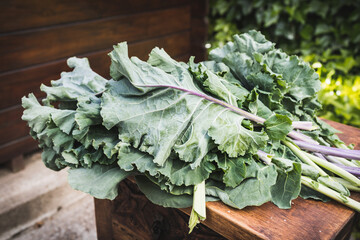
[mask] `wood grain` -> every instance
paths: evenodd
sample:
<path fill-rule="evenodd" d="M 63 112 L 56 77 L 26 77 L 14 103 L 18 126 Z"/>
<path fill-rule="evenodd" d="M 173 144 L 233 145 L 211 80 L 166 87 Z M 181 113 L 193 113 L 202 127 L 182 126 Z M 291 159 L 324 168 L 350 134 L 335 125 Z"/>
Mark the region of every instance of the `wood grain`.
<path fill-rule="evenodd" d="M 74 22 L 85 21 L 102 18 L 107 18 L 119 15 L 128 15 L 130 14 L 166 8 L 187 4 L 189 0 L 169 0 L 165 1 L 161 0 L 135 0 L 112 0 L 102 1 L 84 0 L 80 1 L 66 0 L 49 0 L 45 1 L 33 0 L 29 0 L 25 1 L 21 0 L 2 0 L 0 3 L 0 32 L 10 32 L 34 28 L 65 24 Z"/>
<path fill-rule="evenodd" d="M 0 112 L 0 147 L 9 143 L 10 142 L 22 137 L 30 135 L 29 134 L 29 129 L 24 121 L 21 120 L 22 113 L 23 111 L 22 107 L 19 105 Z"/>
<path fill-rule="evenodd" d="M 0 146 L 0 164 L 4 163 L 20 155 L 22 155 L 26 153 L 29 153 L 38 149 L 38 143 L 33 139 L 29 136 L 24 136 L 26 137 L 19 138 L 13 141 L 12 141 Z"/>
<path fill-rule="evenodd" d="M 209 8 L 207 0 L 198 0 L 192 2 L 191 7 L 191 53 L 197 56 L 195 60 L 196 62 L 203 61 L 207 59 L 207 51 L 205 47 L 205 44 L 207 40 L 208 30 L 208 22 L 207 17 Z"/>
<path fill-rule="evenodd" d="M 102 226 L 108 228 L 110 224 L 106 224 L 101 221 L 104 219 L 108 219 L 108 216 L 100 218 L 96 217 L 96 221 L 99 239 L 139 239 L 143 240 L 158 239 L 187 239 L 189 240 L 198 239 L 220 240 L 225 239 L 204 225 L 199 226 L 190 236 L 188 233 L 188 216 L 176 209 L 164 208 L 153 204 L 139 191 L 135 183 L 134 183 L 129 180 L 125 180 L 119 184 L 119 196 L 112 203 L 113 210 L 111 213 L 112 236 L 107 235 L 109 231 L 103 232 Z M 98 213 L 111 208 L 111 207 L 102 208 L 101 206 L 95 205 L 95 212 Z M 97 202 L 108 201 L 106 200 L 95 200 Z"/>
<path fill-rule="evenodd" d="M 112 227 L 112 220 L 114 209 L 114 205 L 112 201 L 105 199 L 100 200 L 95 198 L 94 197 L 95 213 L 95 217 L 97 220 L 96 224 L 97 234 L 97 239 L 100 240 L 105 240 L 112 239 L 113 234 Z"/>
<path fill-rule="evenodd" d="M 48 29 L 4 35 L 0 36 L 0 63 L 0 72 L 4 72 L 54 60 L 74 55 L 79 55 L 84 53 L 106 49 L 115 44 L 122 41 L 138 41 L 169 34 L 190 29 L 190 9 L 188 5 L 183 7 L 175 8 L 117 17 L 109 19 L 101 19 L 94 21 L 63 26 L 55 26 Z"/>

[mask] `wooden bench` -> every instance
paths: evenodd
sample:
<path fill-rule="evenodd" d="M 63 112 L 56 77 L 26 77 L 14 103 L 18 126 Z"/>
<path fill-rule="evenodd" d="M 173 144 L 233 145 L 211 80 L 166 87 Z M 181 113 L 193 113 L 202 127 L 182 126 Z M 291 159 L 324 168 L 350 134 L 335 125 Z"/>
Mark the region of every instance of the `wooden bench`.
<path fill-rule="evenodd" d="M 293 201 L 292 209 L 287 210 L 280 209 L 270 202 L 258 207 L 250 207 L 240 210 L 229 207 L 220 202 L 207 202 L 207 219 L 201 224 L 189 235 L 187 223 L 191 209 L 178 209 L 164 208 L 153 204 L 140 192 L 135 183 L 128 179 L 119 184 L 119 196 L 113 201 L 95 199 L 95 211 L 98 239 L 102 240 L 109 239 L 215 239 L 320 239 L 348 239 L 358 214 L 354 211 L 334 201 L 325 203 L 313 200 L 305 200 L 299 197 Z M 360 149 L 360 129 L 333 122 L 328 122 L 343 133 L 338 136 L 348 144 L 352 143 L 356 144 L 355 148 Z M 352 193 L 351 197 L 360 201 L 360 194 Z"/>

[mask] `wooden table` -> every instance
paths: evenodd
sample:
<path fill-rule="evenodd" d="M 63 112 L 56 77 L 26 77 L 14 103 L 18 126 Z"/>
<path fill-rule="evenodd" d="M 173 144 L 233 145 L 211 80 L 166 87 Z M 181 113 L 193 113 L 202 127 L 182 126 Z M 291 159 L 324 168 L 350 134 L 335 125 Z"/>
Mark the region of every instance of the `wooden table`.
<path fill-rule="evenodd" d="M 259 207 L 249 207 L 239 210 L 229 207 L 220 202 L 207 202 L 207 219 L 194 230 L 189 236 L 187 223 L 191 209 L 176 209 L 164 208 L 153 204 L 143 195 L 132 181 L 126 180 L 119 185 L 119 196 L 113 201 L 95 199 L 95 210 L 98 239 L 208 239 L 327 239 L 349 239 L 352 227 L 358 216 L 356 212 L 334 201 L 325 203 L 313 200 L 305 200 L 299 197 L 293 201 L 292 208 L 288 210 L 280 209 L 273 204 L 269 202 Z M 347 144 L 354 143 L 356 148 L 360 150 L 360 129 L 333 122 L 328 122 L 343 133 L 337 135 Z M 352 193 L 351 197 L 360 201 L 360 194 Z"/>

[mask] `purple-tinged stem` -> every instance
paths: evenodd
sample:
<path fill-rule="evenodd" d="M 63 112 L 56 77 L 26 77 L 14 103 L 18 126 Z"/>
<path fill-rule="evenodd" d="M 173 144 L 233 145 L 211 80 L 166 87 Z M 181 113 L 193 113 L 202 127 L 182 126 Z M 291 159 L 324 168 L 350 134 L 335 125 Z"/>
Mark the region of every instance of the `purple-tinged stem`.
<path fill-rule="evenodd" d="M 360 167 L 355 167 L 345 166 L 341 164 L 336 163 L 332 163 L 335 165 L 343 169 L 357 177 L 360 177 Z"/>
<path fill-rule="evenodd" d="M 314 153 L 314 155 L 324 160 L 329 160 L 325 158 L 324 155 L 323 155 L 320 153 Z"/>
<path fill-rule="evenodd" d="M 258 156 L 260 160 L 261 160 L 267 164 L 268 165 L 272 164 L 271 163 L 271 158 L 273 157 L 272 155 L 265 152 L 261 150 L 258 150 L 257 153 Z"/>
<path fill-rule="evenodd" d="M 341 149 L 330 147 L 319 145 L 313 146 L 315 145 L 302 141 L 294 140 L 293 142 L 299 147 L 302 149 L 314 152 L 318 152 L 326 155 L 342 157 L 344 158 L 356 160 L 360 160 L 360 150 Z"/>
<path fill-rule="evenodd" d="M 314 124 L 310 121 L 293 121 L 292 124 L 293 127 L 297 129 L 309 130 L 313 130 L 317 129 L 317 127 L 312 125 Z"/>
<path fill-rule="evenodd" d="M 319 145 L 319 143 L 311 138 L 311 137 L 308 136 L 296 131 L 290 131 L 292 132 L 288 133 L 289 134 L 287 135 L 293 139 L 300 140 L 304 142 L 306 142 L 310 144 L 317 145 Z"/>
<path fill-rule="evenodd" d="M 326 154 L 326 159 L 332 162 L 339 163 L 346 166 L 354 167 L 358 167 L 358 165 L 357 165 L 351 161 L 348 160 L 344 158 L 338 157 L 327 155 Z"/>
<path fill-rule="evenodd" d="M 166 85 L 138 85 L 136 86 L 143 87 L 159 87 L 176 89 L 202 98 L 227 108 L 232 111 L 244 117 L 249 120 L 253 121 L 257 123 L 262 124 L 265 122 L 265 119 L 250 113 L 232 105 L 220 100 L 202 93 L 194 91 L 184 88 L 178 86 Z M 311 122 L 302 122 L 296 121 L 292 124 L 293 128 L 297 128 L 305 130 L 312 130 L 314 129 Z"/>

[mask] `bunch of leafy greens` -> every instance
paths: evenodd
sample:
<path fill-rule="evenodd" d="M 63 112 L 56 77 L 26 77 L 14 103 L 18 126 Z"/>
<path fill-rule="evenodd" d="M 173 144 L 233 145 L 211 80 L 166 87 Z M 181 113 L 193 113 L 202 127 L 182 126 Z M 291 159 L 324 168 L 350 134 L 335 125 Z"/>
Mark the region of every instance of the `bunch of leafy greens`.
<path fill-rule="evenodd" d="M 146 63 L 135 57 L 129 58 L 126 42 L 116 45 L 110 55 L 112 61 L 110 71 L 112 79 L 106 80 L 91 70 L 87 59 L 69 58 L 68 64 L 74 71 L 63 73 L 59 80 L 41 88 L 47 95 L 41 105 L 33 94 L 22 99 L 25 110 L 22 118 L 29 123 L 31 136 L 39 142 L 39 146 L 43 149 L 42 158 L 46 166 L 56 171 L 69 166 L 69 182 L 72 187 L 90 194 L 97 198 L 113 199 L 118 195 L 117 184 L 128 176 L 134 175 L 140 189 L 151 202 L 167 207 L 181 208 L 193 206 L 189 224 L 190 229 L 206 217 L 205 202 L 221 200 L 225 204 L 239 209 L 249 206 L 258 206 L 270 201 L 282 208 L 290 208 L 292 199 L 299 197 L 327 200 L 326 195 L 359 210 L 358 203 L 348 198 L 349 192 L 345 184 L 355 190 L 360 184 L 358 179 L 341 168 L 299 149 L 288 136 L 295 136 L 299 143 L 319 141 L 323 145 L 335 145 L 347 148 L 334 134 L 334 130 L 314 117 L 320 106 L 315 96 L 320 86 L 317 73 L 296 56 L 290 56 L 278 49 L 259 32 L 251 31 L 248 33 L 234 36 L 234 42 L 229 42 L 222 48 L 214 49 L 210 54 L 211 61 L 196 63 L 191 58 L 188 64 L 175 61 L 163 49 L 153 48 Z M 301 128 L 303 121 L 312 126 L 302 133 L 296 132 L 292 128 Z M 341 158 L 343 152 L 335 151 L 336 158 L 351 165 L 356 165 L 351 161 Z M 352 156 L 358 154 L 353 150 L 341 149 Z M 343 177 L 342 184 L 334 180 L 334 175 Z"/>

